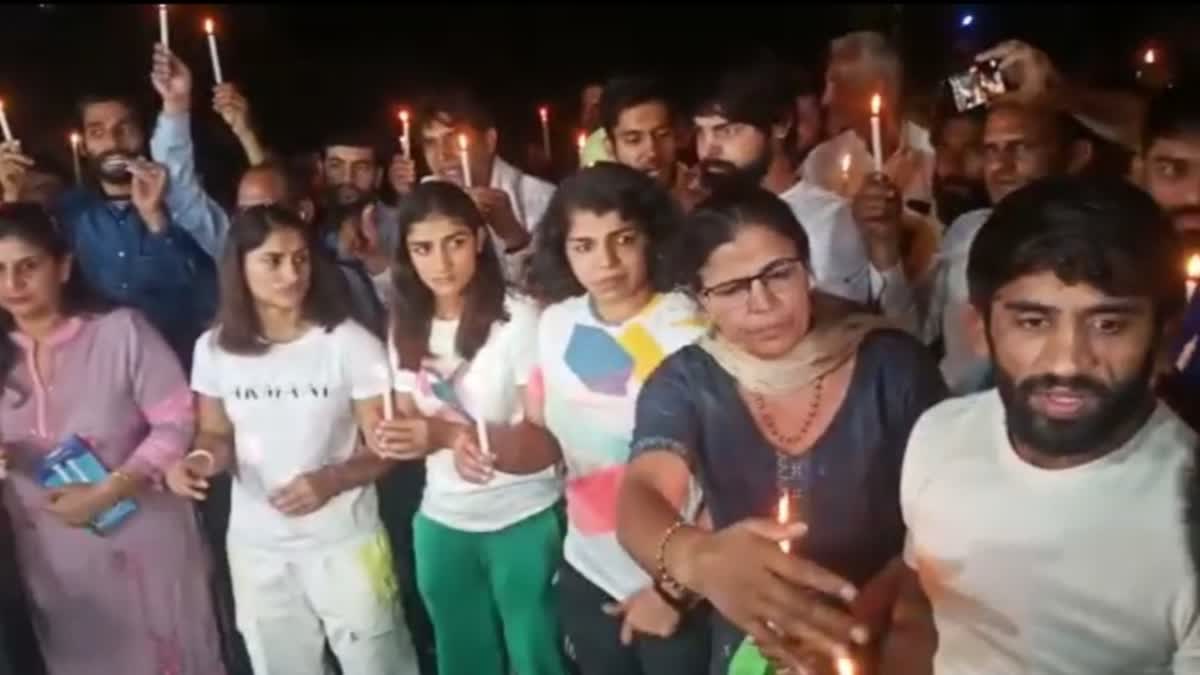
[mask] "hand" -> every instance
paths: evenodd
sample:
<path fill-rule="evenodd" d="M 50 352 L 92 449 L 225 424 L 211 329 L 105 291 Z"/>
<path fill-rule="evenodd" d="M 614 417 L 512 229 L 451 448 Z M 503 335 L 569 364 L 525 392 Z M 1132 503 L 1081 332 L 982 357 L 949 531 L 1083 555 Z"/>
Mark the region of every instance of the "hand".
<path fill-rule="evenodd" d="M 20 200 L 25 188 L 28 172 L 35 164 L 33 159 L 21 153 L 21 143 L 17 140 L 0 143 L 0 202 L 15 202 Z"/>
<path fill-rule="evenodd" d="M 860 229 L 860 233 L 870 261 L 875 268 L 882 271 L 891 269 L 900 262 L 902 207 L 900 191 L 884 173 L 871 173 L 863 182 L 851 205 L 853 216 Z"/>
<path fill-rule="evenodd" d="M 407 461 L 421 459 L 435 450 L 435 421 L 422 416 L 414 416 L 380 421 L 375 430 L 377 445 L 377 454 L 388 459 Z"/>
<path fill-rule="evenodd" d="M 492 230 L 507 244 L 512 246 L 528 237 L 528 233 L 517 219 L 508 195 L 504 191 L 488 187 L 477 187 L 467 190 L 482 213 Z"/>
<path fill-rule="evenodd" d="M 857 623 L 843 606 L 830 606 L 825 596 L 850 603 L 858 593 L 850 582 L 805 559 L 783 553 L 778 542 L 800 538 L 806 529 L 802 522 L 784 526 L 769 519 L 749 519 L 712 534 L 693 532 L 672 559 L 679 560 L 677 577 L 681 583 L 703 595 L 725 617 L 752 637 L 762 648 L 791 654 L 798 660 L 811 648 L 832 656 L 848 654 L 852 643 L 864 644 L 870 638 L 867 628 Z"/>
<path fill-rule="evenodd" d="M 199 501 L 204 501 L 207 497 L 207 492 L 214 465 L 211 455 L 203 452 L 194 451 L 171 467 L 167 472 L 165 478 L 168 488 L 175 494 L 182 497 Z"/>
<path fill-rule="evenodd" d="M 471 483 L 480 484 L 488 484 L 494 477 L 494 458 L 484 454 L 474 432 L 463 426 L 457 426 L 447 446 L 453 451 L 455 468 L 460 477 Z"/>
<path fill-rule="evenodd" d="M 157 43 L 154 48 L 153 63 L 151 78 L 152 85 L 163 99 L 163 111 L 168 114 L 180 114 L 190 110 L 192 89 L 193 84 L 190 70 L 182 60 L 177 57 L 161 43 Z"/>
<path fill-rule="evenodd" d="M 388 171 L 388 179 L 394 190 L 399 194 L 407 194 L 411 192 L 417 179 L 416 160 L 405 158 L 402 153 L 397 153 L 393 158 Z"/>
<path fill-rule="evenodd" d="M 251 131 L 250 118 L 250 107 L 248 101 L 239 91 L 234 84 L 229 82 L 215 85 L 213 89 L 213 108 L 231 129 L 235 135 L 241 136 Z"/>
<path fill-rule="evenodd" d="M 636 632 L 660 638 L 667 638 L 675 633 L 681 618 L 679 612 L 663 600 L 653 587 L 646 587 L 621 603 L 611 603 L 603 606 L 603 610 L 607 615 L 615 617 L 624 617 L 620 633 L 621 643 L 627 647 L 633 643 Z"/>
<path fill-rule="evenodd" d="M 1054 65 L 1046 53 L 1024 42 L 1016 40 L 1009 40 L 979 54 L 975 58 L 976 63 L 998 60 L 1000 70 L 1007 84 L 1011 85 L 1012 89 L 995 100 L 1011 100 L 1028 104 L 1042 99 L 1052 92 L 1061 83 L 1061 78 Z"/>
<path fill-rule="evenodd" d="M 157 234 L 165 230 L 167 222 L 163 207 L 163 200 L 168 177 L 166 168 L 162 165 L 143 159 L 136 159 L 129 163 L 129 171 L 132 176 L 132 185 L 131 198 L 132 202 L 150 231 Z"/>
<path fill-rule="evenodd" d="M 115 503 L 110 493 L 103 483 L 97 484 L 74 484 L 48 490 L 46 510 L 55 516 L 64 524 L 71 527 L 86 527 L 101 513 Z"/>
<path fill-rule="evenodd" d="M 283 487 L 273 492 L 269 497 L 270 504 L 282 514 L 295 517 L 309 514 L 323 507 L 336 493 L 335 487 L 323 469 L 301 475 Z"/>

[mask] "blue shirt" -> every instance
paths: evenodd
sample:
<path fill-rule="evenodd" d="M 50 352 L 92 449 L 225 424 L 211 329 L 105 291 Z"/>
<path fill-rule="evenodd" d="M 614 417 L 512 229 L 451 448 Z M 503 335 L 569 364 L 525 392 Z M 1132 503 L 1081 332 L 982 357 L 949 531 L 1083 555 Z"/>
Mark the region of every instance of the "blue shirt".
<path fill-rule="evenodd" d="M 195 341 L 214 317 L 217 299 L 216 268 L 212 258 L 172 217 L 168 217 L 168 227 L 159 235 L 150 232 L 134 206 L 126 201 L 111 201 L 90 190 L 74 189 L 64 194 L 57 206 L 56 212 L 87 282 L 103 296 L 114 303 L 139 309 L 163 336 L 182 362 L 187 363 Z"/>

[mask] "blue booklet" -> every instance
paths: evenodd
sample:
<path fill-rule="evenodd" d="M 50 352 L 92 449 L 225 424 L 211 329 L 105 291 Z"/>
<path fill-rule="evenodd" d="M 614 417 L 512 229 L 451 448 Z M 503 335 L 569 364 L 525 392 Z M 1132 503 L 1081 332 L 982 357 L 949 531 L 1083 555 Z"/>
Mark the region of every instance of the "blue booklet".
<path fill-rule="evenodd" d="M 43 459 L 38 470 L 38 480 L 45 488 L 57 488 L 72 484 L 91 484 L 101 482 L 107 478 L 110 472 L 102 464 L 84 440 L 73 434 L 64 441 Z M 131 499 L 125 499 L 99 514 L 91 523 L 91 528 L 97 533 L 103 535 L 112 531 L 130 517 L 137 509 L 135 502 Z"/>

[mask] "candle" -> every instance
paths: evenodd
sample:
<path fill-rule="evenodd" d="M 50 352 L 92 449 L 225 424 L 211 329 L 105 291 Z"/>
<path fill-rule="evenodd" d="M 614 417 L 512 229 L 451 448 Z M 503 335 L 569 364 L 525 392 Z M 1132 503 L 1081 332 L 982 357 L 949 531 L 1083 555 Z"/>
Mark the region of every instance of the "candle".
<path fill-rule="evenodd" d="M 79 148 L 81 137 L 77 132 L 72 132 L 69 137 L 71 147 L 75 182 L 78 184 L 81 182 L 81 170 Z"/>
<path fill-rule="evenodd" d="M 1188 260 L 1186 266 L 1186 292 L 1187 300 L 1190 302 L 1196 290 L 1198 282 L 1200 282 L 1200 254 L 1193 254 Z"/>
<path fill-rule="evenodd" d="M 840 164 L 841 172 L 841 183 L 843 196 L 845 196 L 848 191 L 850 178 L 850 172 L 852 161 L 851 154 L 847 153 L 842 156 Z"/>
<path fill-rule="evenodd" d="M 789 524 L 791 519 L 789 498 L 786 489 L 779 499 L 777 513 L 778 522 L 783 525 Z M 784 540 L 779 542 L 780 548 L 784 553 L 790 553 L 791 548 L 791 544 L 790 540 Z"/>
<path fill-rule="evenodd" d="M 883 171 L 883 163 L 880 120 L 880 115 L 882 104 L 882 100 L 880 94 L 874 94 L 871 100 L 871 116 L 870 120 L 871 132 L 872 152 L 874 160 L 874 168 L 877 173 Z"/>
<path fill-rule="evenodd" d="M 587 142 L 587 135 L 585 131 L 580 131 L 577 138 L 577 143 L 580 168 L 586 168 L 585 157 L 584 155 Z"/>
<path fill-rule="evenodd" d="M 855 675 L 856 670 L 854 660 L 847 656 L 841 656 L 836 659 L 836 671 L 838 675 Z"/>
<path fill-rule="evenodd" d="M 475 415 L 476 423 L 476 429 L 480 450 L 485 457 L 491 458 L 490 442 L 488 436 L 486 422 L 481 414 Z"/>
<path fill-rule="evenodd" d="M 402 108 L 399 112 L 399 117 L 402 127 L 402 134 L 400 139 L 403 155 L 405 159 L 411 159 L 411 139 L 410 132 L 409 111 Z"/>
<path fill-rule="evenodd" d="M 549 111 L 547 106 L 541 106 L 538 111 L 541 125 L 543 150 L 548 162 L 551 157 L 550 133 L 548 121 L 549 117 Z"/>
<path fill-rule="evenodd" d="M 461 164 L 461 168 L 463 175 L 464 187 L 468 189 L 472 187 L 472 181 L 470 169 L 470 163 L 468 151 L 468 139 L 465 133 L 458 134 L 458 142 Z"/>
<path fill-rule="evenodd" d="M 4 102 L 0 99 L 0 132 L 2 132 L 4 141 L 7 142 L 12 142 L 14 139 L 5 111 Z"/>
<path fill-rule="evenodd" d="M 1152 47 L 1146 50 L 1144 57 L 1144 63 L 1148 65 L 1152 65 L 1156 63 L 1156 52 Z"/>
<path fill-rule="evenodd" d="M 214 32 L 214 23 L 212 19 L 205 19 L 205 27 L 215 81 L 219 84 L 223 83 L 223 77 L 216 40 Z"/>
<path fill-rule="evenodd" d="M 169 50 L 168 12 L 166 4 L 158 4 L 158 14 L 160 33 L 160 42 L 165 48 Z"/>

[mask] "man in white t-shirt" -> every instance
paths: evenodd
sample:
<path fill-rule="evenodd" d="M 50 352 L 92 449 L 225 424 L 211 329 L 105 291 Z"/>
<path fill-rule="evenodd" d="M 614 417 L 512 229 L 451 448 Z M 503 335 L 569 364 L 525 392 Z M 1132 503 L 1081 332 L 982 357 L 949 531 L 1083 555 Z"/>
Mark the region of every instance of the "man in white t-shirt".
<path fill-rule="evenodd" d="M 794 107 L 783 72 L 766 65 L 725 72 L 715 84 L 713 91 L 694 113 L 701 180 L 706 190 L 715 191 L 732 184 L 757 184 L 775 193 L 789 205 L 808 234 L 817 286 L 830 294 L 865 304 L 877 304 L 884 314 L 916 333 L 917 317 L 913 296 L 901 262 L 899 234 L 896 226 L 875 227 L 876 223 L 857 223 L 848 203 L 838 196 L 807 181 L 797 181 L 792 156 Z"/>
<path fill-rule="evenodd" d="M 1151 384 L 1165 329 L 1183 306 L 1184 277 L 1177 264 L 1179 241 L 1169 222 L 1147 194 L 1119 179 L 1061 177 L 1039 180 L 1004 199 L 978 234 L 969 262 L 969 289 L 995 366 L 997 389 L 940 404 L 921 417 L 910 438 L 901 477 L 901 506 L 909 532 L 904 558 L 907 567 L 883 652 L 881 673 L 1115 675 L 1158 673 L 1200 674 L 1200 616 L 1197 611 L 1196 564 L 1188 552 L 1184 487 L 1193 469 L 1197 436 L 1155 398 Z"/>

